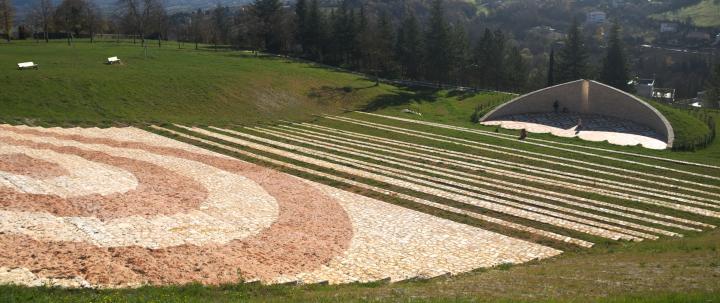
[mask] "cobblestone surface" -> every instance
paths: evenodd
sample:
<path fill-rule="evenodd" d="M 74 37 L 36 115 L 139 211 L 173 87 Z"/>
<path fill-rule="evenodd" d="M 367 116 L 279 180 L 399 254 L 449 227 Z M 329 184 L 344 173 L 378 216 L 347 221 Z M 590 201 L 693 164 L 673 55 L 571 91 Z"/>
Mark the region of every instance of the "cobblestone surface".
<path fill-rule="evenodd" d="M 324 140 L 335 141 L 380 151 L 384 153 L 397 154 L 405 158 L 419 160 L 414 162 L 400 158 L 367 153 L 358 150 L 338 149 L 350 154 L 354 154 L 396 165 L 441 176 L 494 188 L 500 191 L 507 191 L 520 194 L 524 194 L 592 210 L 655 224 L 687 230 L 700 231 L 697 229 L 644 216 L 635 215 L 629 212 L 652 216 L 657 216 L 675 221 L 683 220 L 672 216 L 668 216 L 642 210 L 566 194 L 547 190 L 532 186 L 519 186 L 518 183 L 506 181 L 498 178 L 485 177 L 483 173 L 471 174 L 456 170 L 425 164 L 419 161 L 427 159 L 447 160 L 447 158 L 435 157 L 430 154 L 457 156 L 462 159 L 469 159 L 473 155 L 466 155 L 444 151 L 392 140 L 381 140 L 376 137 L 351 135 L 364 139 L 364 141 L 348 139 L 298 128 L 288 127 L 293 130 L 299 130 L 292 132 L 315 138 L 325 137 Z M 425 154 L 420 154 L 410 151 L 407 147 L 412 147 L 425 152 Z M 654 230 L 653 232 L 671 236 L 678 235 L 673 233 L 667 233 L 660 230 Z M 367 141 L 380 142 L 384 145 L 370 143 Z M 394 148 L 389 146 L 405 147 L 405 149 Z M 329 131 L 333 129 L 323 128 L 323 130 Z M 469 163 L 461 167 L 470 167 Z M 604 207 L 597 207 L 593 205 L 598 205 Z"/>
<path fill-rule="evenodd" d="M 19 154 L 63 167 L 67 174 L 46 179 L 36 178 L 20 169 L 2 171 L 0 187 L 23 194 L 29 193 L 63 199 L 94 194 L 122 196 L 144 188 L 143 178 L 136 178 L 136 168 L 124 169 L 90 160 L 86 155 L 94 153 L 151 164 L 194 180 L 207 191 L 207 197 L 194 209 L 153 216 L 134 216 L 100 219 L 90 216 L 72 217 L 41 211 L 23 211 L 0 207 L 0 244 L 10 249 L 0 256 L 0 283 L 15 283 L 33 286 L 52 285 L 67 287 L 113 287 L 196 282 L 212 284 L 229 282 L 239 274 L 246 279 L 274 283 L 297 281 L 302 283 L 370 281 L 387 278 L 394 281 L 417 277 L 428 277 L 506 263 L 519 263 L 556 256 L 562 251 L 389 204 L 317 183 L 283 174 L 137 129 L 40 129 L 25 127 L 0 126 L 0 137 L 7 138 L 0 145 L 0 154 Z M 25 162 L 1 157 L 5 167 Z M 166 202 L 161 199 L 144 201 L 161 207 Z M 73 182 L 60 183 L 56 178 L 73 177 Z M 41 191 L 35 188 L 58 188 Z M 83 152 L 71 155 L 70 150 Z"/>
<path fill-rule="evenodd" d="M 343 165 L 333 163 L 266 146 L 196 128 L 188 128 L 190 130 L 231 142 L 296 160 L 365 178 L 376 180 L 385 183 L 452 200 L 536 221 L 615 240 L 623 239 L 628 240 L 639 240 L 638 238 L 609 230 L 567 220 L 533 211 L 540 209 L 532 208 L 532 212 L 514 207 L 491 202 L 488 197 L 473 197 L 471 193 L 455 190 L 450 187 L 437 184 L 437 188 L 429 187 L 427 183 L 421 180 L 413 179 L 418 183 L 414 183 L 373 173 Z M 288 144 L 274 143 L 278 146 L 289 149 L 298 150 L 302 148 Z M 269 140 L 252 136 L 256 140 L 269 142 Z M 554 213 L 558 216 L 562 215 Z"/>
<path fill-rule="evenodd" d="M 486 168 L 477 174 L 470 174 L 455 170 L 446 169 L 441 167 L 427 165 L 418 162 L 427 159 L 435 159 L 452 164 L 457 163 L 462 168 L 472 167 L 472 163 L 465 161 L 458 161 L 457 159 L 483 159 L 475 155 L 452 151 L 379 137 L 364 135 L 357 133 L 329 128 L 321 126 L 303 123 L 303 127 L 311 128 L 360 139 L 366 149 L 372 146 L 368 141 L 380 143 L 383 148 L 382 152 L 391 153 L 396 150 L 390 146 L 401 148 L 403 157 L 419 160 L 415 161 L 395 160 L 400 162 L 434 169 L 438 171 L 445 171 L 453 174 L 455 178 L 464 177 L 490 182 L 503 188 L 513 189 L 517 187 L 516 183 L 506 181 L 496 178 L 484 177 L 483 175 L 496 172 L 497 176 L 517 176 L 520 181 L 530 177 L 528 175 L 518 174 L 508 170 Z M 535 192 L 557 197 L 567 198 L 585 203 L 584 207 L 589 208 L 591 204 L 615 208 L 624 212 L 619 215 L 650 222 L 656 224 L 688 230 L 700 231 L 686 226 L 651 219 L 634 217 L 626 212 L 632 212 L 697 226 L 711 227 L 713 226 L 698 222 L 634 208 L 624 207 L 620 205 L 584 198 L 559 192 L 551 191 L 536 187 L 524 187 Z M 549 179 L 539 178 L 532 179 L 543 183 L 550 184 L 575 190 L 586 191 L 587 188 L 575 186 L 571 184 L 553 182 Z M 423 153 L 414 153 L 409 147 L 422 152 Z M 594 188 L 588 188 L 591 192 L 595 192 Z M 375 154 L 375 158 L 383 156 Z"/>

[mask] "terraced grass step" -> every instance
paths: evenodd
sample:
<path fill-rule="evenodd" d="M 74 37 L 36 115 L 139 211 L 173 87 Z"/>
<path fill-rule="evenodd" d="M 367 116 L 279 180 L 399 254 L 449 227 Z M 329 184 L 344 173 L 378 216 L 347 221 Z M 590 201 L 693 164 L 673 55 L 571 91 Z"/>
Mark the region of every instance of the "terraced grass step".
<path fill-rule="evenodd" d="M 591 172 L 617 176 L 621 177 L 625 174 L 634 174 L 641 175 L 650 179 L 658 179 L 691 185 L 718 190 L 720 186 L 695 182 L 677 178 L 626 169 L 619 167 L 601 164 L 569 158 L 565 158 L 549 154 L 544 154 L 536 152 L 515 148 L 485 143 L 409 129 L 350 118 L 338 116 L 326 116 L 327 119 L 335 120 L 360 125 L 364 127 L 376 128 L 381 130 L 394 132 L 409 136 L 413 136 L 454 144 L 471 147 L 481 150 L 539 161 L 550 164 L 571 167 Z M 609 157 L 609 159 L 624 162 L 635 165 L 639 165 L 684 174 L 715 180 L 720 180 L 720 177 L 712 176 L 674 169 L 627 160 Z M 570 162 L 583 166 L 577 166 L 567 163 Z M 709 192 L 719 197 L 720 194 Z M 614 171 L 619 172 L 614 174 L 609 171 Z M 549 160 L 545 158 L 554 159 Z M 587 168 L 594 167 L 594 169 Z"/>
<path fill-rule="evenodd" d="M 411 148 L 426 153 L 419 156 L 430 158 L 429 154 L 433 154 L 446 157 L 454 157 L 460 159 L 474 159 L 475 155 L 436 148 L 428 146 L 367 135 L 343 130 L 339 130 L 317 125 L 302 123 L 302 127 L 324 131 L 331 134 L 323 133 L 327 138 L 342 138 L 347 139 L 347 137 L 360 139 L 351 142 L 356 142 L 361 143 L 365 146 L 376 146 L 368 142 L 377 142 L 383 144 L 384 149 L 389 151 L 396 150 L 388 147 L 390 146 L 404 148 L 403 155 L 415 155 L 408 150 Z M 589 204 L 594 204 L 618 209 L 627 212 L 636 212 L 642 214 L 684 223 L 684 224 L 701 226 L 714 228 L 714 226 L 703 223 L 646 211 L 641 209 L 632 208 L 582 197 L 526 185 L 522 188 L 546 195 L 552 196 L 558 201 L 565 201 L 557 199 L 563 198 L 574 200 Z M 482 174 L 470 174 L 457 170 L 450 170 L 443 167 L 427 165 L 419 161 L 408 161 L 397 158 L 398 161 L 412 165 L 427 167 L 435 170 L 448 172 L 458 176 L 467 177 L 475 179 L 494 183 L 505 188 L 517 187 L 518 183 L 510 182 L 497 178 L 484 177 Z M 651 222 L 653 223 L 688 230 L 699 231 L 698 229 L 666 222 Z M 510 173 L 509 171 L 500 171 L 500 175 Z M 332 134 L 337 134 L 341 135 L 346 137 L 333 137 Z M 467 163 L 459 163 L 463 165 L 471 166 L 473 164 Z M 384 157 L 381 155 L 375 154 L 376 157 Z M 284 124 L 283 127 L 289 127 Z M 321 134 L 317 132 L 313 134 Z"/>
<path fill-rule="evenodd" d="M 510 228 L 533 234 L 551 239 L 573 244 L 583 247 L 592 247 L 594 243 L 586 241 L 542 230 L 469 211 L 426 200 L 374 186 L 369 185 L 345 178 L 285 162 L 266 157 L 227 145 L 208 140 L 195 136 L 169 129 L 157 126 L 151 126 L 151 128 L 158 130 L 177 136 L 212 146 L 218 147 L 251 158 L 276 165 L 307 173 L 361 188 L 371 190 L 383 194 L 414 202 L 420 204 L 471 217 Z"/>
<path fill-rule="evenodd" d="M 525 142 L 538 142 L 547 144 L 535 144 L 544 147 L 552 148 L 567 152 L 578 153 L 585 155 L 599 157 L 609 159 L 602 155 L 578 151 L 578 149 L 585 149 L 617 154 L 640 158 L 656 160 L 686 165 L 715 169 L 720 170 L 720 166 L 694 162 L 654 156 L 602 148 L 549 140 L 534 138 L 527 138 Z M 499 133 L 468 128 L 438 123 L 409 119 L 386 115 L 376 114 L 367 112 L 355 111 L 358 113 L 378 117 L 394 120 L 443 128 L 484 135 L 504 139 L 516 141 L 516 136 L 508 134 Z M 570 149 L 557 147 L 551 145 L 559 145 L 573 147 Z M 625 161 L 622 159 L 612 158 L 619 161 Z M 637 164 L 641 162 L 627 162 Z"/>
<path fill-rule="evenodd" d="M 304 162 L 342 172 L 351 174 L 389 184 L 436 196 L 453 200 L 460 202 L 533 220 L 586 233 L 592 235 L 615 240 L 641 240 L 639 238 L 601 228 L 557 218 L 560 214 L 555 213 L 555 217 L 520 209 L 512 206 L 504 206 L 488 201 L 488 197 L 477 198 L 467 191 L 457 190 L 451 187 L 417 179 L 413 179 L 414 183 L 361 170 L 348 166 L 336 164 L 271 147 L 211 132 L 197 128 L 185 128 L 191 131 L 255 149 L 275 154 L 295 160 Z M 270 140 L 254 137 L 258 140 L 281 147 L 297 150 L 299 147 L 277 142 L 270 143 Z M 435 185 L 435 188 L 427 185 Z"/>
<path fill-rule="evenodd" d="M 635 200 L 650 204 L 682 210 L 713 217 L 718 217 L 719 212 L 694 207 L 690 207 L 673 203 L 669 203 L 650 198 L 604 190 L 593 186 L 594 190 L 617 198 Z M 477 145 L 435 138 L 430 136 L 414 134 L 403 130 L 392 129 L 388 129 L 382 126 L 377 126 L 370 124 L 366 124 L 363 122 L 351 122 L 349 123 L 356 123 L 367 127 L 376 128 L 427 139 L 441 141 L 468 147 L 482 149 L 492 152 L 493 150 L 488 148 L 478 147 Z M 691 200 L 680 200 L 692 204 L 713 207 L 718 207 L 716 205 L 690 201 Z M 582 169 L 595 173 L 607 173 L 607 172 L 595 170 L 586 167 L 574 166 L 575 168 Z M 539 171 L 538 174 L 551 175 L 557 178 L 568 178 L 570 177 L 554 176 L 557 174 Z M 699 192 L 712 195 L 720 195 L 720 194 L 703 191 Z M 525 176 L 525 178 L 535 180 L 540 180 L 533 176 Z M 525 158 L 528 158 L 532 160 L 537 158 L 525 156 Z M 514 155 L 514 154 L 503 152 L 508 155 Z M 464 140 L 470 143 L 474 143 L 472 141 Z M 695 189 L 687 189 L 690 190 L 700 191 Z M 571 177 L 570 181 L 575 181 Z M 579 187 L 582 185 L 573 185 Z M 700 184 L 704 185 L 708 184 Z"/>

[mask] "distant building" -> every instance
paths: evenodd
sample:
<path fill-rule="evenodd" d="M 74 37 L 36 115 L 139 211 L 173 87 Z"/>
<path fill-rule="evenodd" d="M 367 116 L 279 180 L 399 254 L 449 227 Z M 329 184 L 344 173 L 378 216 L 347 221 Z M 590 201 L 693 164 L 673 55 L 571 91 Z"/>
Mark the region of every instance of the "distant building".
<path fill-rule="evenodd" d="M 711 37 L 709 33 L 698 31 L 690 31 L 686 36 L 687 39 L 698 40 L 704 40 L 706 41 L 711 39 Z"/>
<path fill-rule="evenodd" d="M 565 36 L 564 34 L 559 32 L 555 29 L 549 26 L 535 26 L 537 27 L 530 28 L 527 32 L 536 36 L 540 37 L 544 37 L 550 40 L 554 41 L 563 39 Z"/>
<path fill-rule="evenodd" d="M 698 92 L 695 98 L 690 99 L 690 103 L 689 104 L 690 106 L 699 108 L 703 107 L 704 101 L 706 95 L 706 91 L 702 91 Z"/>
<path fill-rule="evenodd" d="M 655 83 L 655 79 L 636 79 L 633 84 L 634 84 L 636 92 L 636 94 L 640 96 L 649 98 L 653 97 L 653 91 Z"/>
<path fill-rule="evenodd" d="M 677 23 L 669 22 L 662 22 L 660 25 L 660 33 L 672 33 L 677 32 L 678 28 L 678 24 Z"/>
<path fill-rule="evenodd" d="M 603 23 L 607 20 L 607 16 L 605 12 L 599 11 L 591 11 L 593 12 L 588 12 L 587 15 L 586 22 L 589 23 Z"/>
<path fill-rule="evenodd" d="M 671 103 L 675 101 L 675 89 L 669 88 L 653 88 L 652 93 L 652 95 L 653 99 L 664 102 L 669 103 Z"/>
<path fill-rule="evenodd" d="M 610 3 L 611 6 L 615 8 L 620 7 L 626 4 L 626 1 L 624 0 L 612 0 Z"/>

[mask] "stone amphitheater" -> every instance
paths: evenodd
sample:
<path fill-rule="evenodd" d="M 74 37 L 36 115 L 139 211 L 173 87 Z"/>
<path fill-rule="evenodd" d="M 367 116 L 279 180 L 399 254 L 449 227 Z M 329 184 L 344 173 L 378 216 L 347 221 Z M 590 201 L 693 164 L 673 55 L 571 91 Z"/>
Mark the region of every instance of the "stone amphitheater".
<path fill-rule="evenodd" d="M 0 254 L 0 283 L 108 288 L 191 283 L 215 284 L 256 281 L 264 283 L 340 283 L 402 280 L 459 274 L 479 268 L 551 258 L 564 252 L 562 247 L 589 248 L 599 241 L 647 241 L 715 228 L 703 218 L 714 220 L 720 217 L 718 176 L 678 168 L 686 165 L 712 171 L 720 167 L 536 139 L 524 141 L 523 145 L 580 154 L 581 158 L 561 157 L 533 150 L 446 135 L 431 129 L 485 136 L 494 140 L 516 140 L 504 134 L 373 114 L 359 114 L 323 118 L 324 123 L 289 123 L 273 126 L 224 128 L 177 125 L 136 128 L 41 128 L 0 125 L 0 241 L 3 247 L 15 247 Z M 452 220 L 452 216 L 471 218 L 476 224 Z M 451 215 L 441 216 L 420 209 L 430 209 Z"/>

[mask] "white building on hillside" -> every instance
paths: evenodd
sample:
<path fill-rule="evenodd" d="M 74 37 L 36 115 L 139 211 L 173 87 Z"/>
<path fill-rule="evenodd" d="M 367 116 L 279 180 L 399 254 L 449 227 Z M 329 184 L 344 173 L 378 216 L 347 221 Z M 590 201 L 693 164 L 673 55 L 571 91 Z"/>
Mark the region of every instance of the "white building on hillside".
<path fill-rule="evenodd" d="M 591 11 L 593 12 L 588 12 L 587 15 L 586 22 L 589 23 L 603 23 L 607 20 L 607 16 L 605 12 L 599 11 Z"/>
<path fill-rule="evenodd" d="M 677 23 L 669 22 L 662 22 L 660 25 L 660 32 L 663 33 L 673 32 L 677 32 L 678 26 L 678 24 Z"/>
<path fill-rule="evenodd" d="M 643 97 L 652 98 L 653 96 L 653 92 L 655 83 L 655 79 L 635 79 L 637 80 L 633 81 L 635 86 L 636 94 Z"/>

